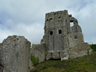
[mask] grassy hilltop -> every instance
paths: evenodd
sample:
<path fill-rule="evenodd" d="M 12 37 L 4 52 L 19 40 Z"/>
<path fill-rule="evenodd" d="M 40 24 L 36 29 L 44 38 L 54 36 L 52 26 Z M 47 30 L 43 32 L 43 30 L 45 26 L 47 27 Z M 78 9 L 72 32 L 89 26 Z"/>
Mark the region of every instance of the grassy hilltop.
<path fill-rule="evenodd" d="M 90 55 L 88 55 L 86 56 L 73 59 L 61 61 L 62 60 L 49 60 L 39 64 L 35 66 L 33 71 L 30 72 L 96 72 L 96 52 L 95 52 Z M 96 48 L 96 47 L 92 46 L 95 48 Z"/>

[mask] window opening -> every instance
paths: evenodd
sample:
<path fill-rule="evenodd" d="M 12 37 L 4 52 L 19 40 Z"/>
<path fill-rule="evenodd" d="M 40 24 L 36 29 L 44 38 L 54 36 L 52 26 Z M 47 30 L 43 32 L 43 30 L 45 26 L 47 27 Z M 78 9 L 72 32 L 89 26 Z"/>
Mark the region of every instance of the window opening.
<path fill-rule="evenodd" d="M 77 36 L 75 36 L 75 39 L 77 39 Z"/>
<path fill-rule="evenodd" d="M 48 19 L 51 21 L 53 18 Z"/>
<path fill-rule="evenodd" d="M 61 18 L 61 16 L 57 17 L 60 18 Z"/>
<path fill-rule="evenodd" d="M 62 34 L 62 30 L 59 30 L 59 34 Z"/>
<path fill-rule="evenodd" d="M 45 20 L 48 21 L 48 19 Z"/>
<path fill-rule="evenodd" d="M 74 23 L 72 22 L 70 22 L 70 27 L 74 26 Z"/>
<path fill-rule="evenodd" d="M 50 35 L 53 35 L 53 31 L 50 31 Z"/>

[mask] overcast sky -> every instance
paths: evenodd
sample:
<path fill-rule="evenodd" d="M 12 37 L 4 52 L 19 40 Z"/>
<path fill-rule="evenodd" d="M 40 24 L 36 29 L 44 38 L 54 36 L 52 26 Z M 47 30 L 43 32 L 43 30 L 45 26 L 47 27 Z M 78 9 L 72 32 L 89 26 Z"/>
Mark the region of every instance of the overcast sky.
<path fill-rule="evenodd" d="M 10 35 L 18 35 L 25 36 L 25 38 L 26 38 L 33 43 L 40 43 L 40 41 L 42 38 L 44 34 L 44 30 L 42 29 L 44 29 L 45 17 L 45 13 L 47 13 L 53 11 L 66 10 L 64 9 L 68 10 L 68 13 L 73 15 L 71 16 L 73 16 L 78 19 L 78 22 L 82 29 L 82 30 L 84 37 L 85 42 L 91 43 L 92 45 L 92 43 L 96 44 L 96 0 L 0 0 L 0 44 L 3 40 L 4 39 Z"/>

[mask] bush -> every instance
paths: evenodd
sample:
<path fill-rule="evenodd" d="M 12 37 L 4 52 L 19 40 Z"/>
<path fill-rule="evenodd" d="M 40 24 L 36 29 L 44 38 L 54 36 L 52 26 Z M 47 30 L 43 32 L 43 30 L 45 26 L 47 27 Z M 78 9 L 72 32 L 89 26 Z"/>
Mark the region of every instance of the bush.
<path fill-rule="evenodd" d="M 36 65 L 39 63 L 39 58 L 37 57 L 34 56 L 36 55 L 31 54 L 30 58 L 34 67 Z"/>
<path fill-rule="evenodd" d="M 94 53 L 95 51 L 96 53 L 96 44 L 94 44 L 90 45 L 90 46 Z"/>
<path fill-rule="evenodd" d="M 89 55 L 89 50 L 87 50 L 87 55 Z"/>

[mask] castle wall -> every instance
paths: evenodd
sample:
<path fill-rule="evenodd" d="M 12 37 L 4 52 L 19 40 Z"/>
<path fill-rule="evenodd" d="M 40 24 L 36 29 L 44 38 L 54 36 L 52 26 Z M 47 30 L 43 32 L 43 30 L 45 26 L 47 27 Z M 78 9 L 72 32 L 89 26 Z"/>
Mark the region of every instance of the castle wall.
<path fill-rule="evenodd" d="M 41 44 L 34 44 L 32 45 L 32 49 L 30 50 L 30 54 L 36 55 L 34 56 L 39 58 L 39 63 L 45 61 L 46 52 L 45 47 L 45 43 Z"/>
<path fill-rule="evenodd" d="M 40 43 L 41 47 L 43 42 L 44 44 L 45 42 L 46 54 L 47 52 L 46 57 L 47 61 L 49 59 L 59 59 L 63 60 L 64 59 L 75 58 L 81 56 L 87 55 L 87 52 L 88 50 L 91 51 L 90 46 L 84 42 L 82 31 L 81 27 L 78 24 L 78 22 L 76 18 L 72 17 L 72 15 L 69 15 L 67 10 L 63 10 L 65 11 L 59 11 L 55 12 L 47 13 L 45 19 L 45 25 L 44 30 L 45 30 L 43 38 L 41 41 L 41 45 Z M 35 49 L 36 47 L 37 51 L 39 47 L 38 45 L 35 45 L 35 47 L 31 47 Z M 73 23 L 73 26 L 71 26 L 71 23 Z"/>
<path fill-rule="evenodd" d="M 79 47 L 82 47 L 83 46 L 88 48 L 89 50 L 90 47 L 84 43 L 83 35 L 82 32 L 81 28 L 78 24 L 78 22 L 76 18 L 72 17 L 72 15 L 68 15 L 68 14 L 67 10 L 63 10 L 65 11 L 60 11 L 48 13 L 46 14 L 45 27 L 45 37 L 44 41 L 45 39 L 46 48 L 48 52 L 47 57 L 46 55 L 46 59 L 51 59 L 49 58 L 58 59 L 66 57 L 64 58 L 70 58 L 70 56 L 73 57 L 70 55 L 69 54 L 69 53 L 72 54 L 73 51 L 73 53 L 76 51 L 69 50 L 72 48 L 74 50 L 75 48 L 79 49 L 78 45 L 82 45 Z M 73 23 L 73 24 L 72 28 L 71 25 L 69 24 Z M 82 54 L 81 52 L 81 55 L 85 55 L 87 54 Z M 73 54 L 74 57 L 75 54 Z M 87 50 L 86 48 L 85 50 Z M 82 50 L 83 52 L 83 49 Z"/>
<path fill-rule="evenodd" d="M 89 53 L 90 54 L 92 50 L 91 50 L 89 45 L 86 43 L 81 43 L 74 46 L 75 47 L 70 46 L 69 49 L 69 58 L 75 58 L 80 57 L 86 55 L 88 55 L 88 51 Z"/>

